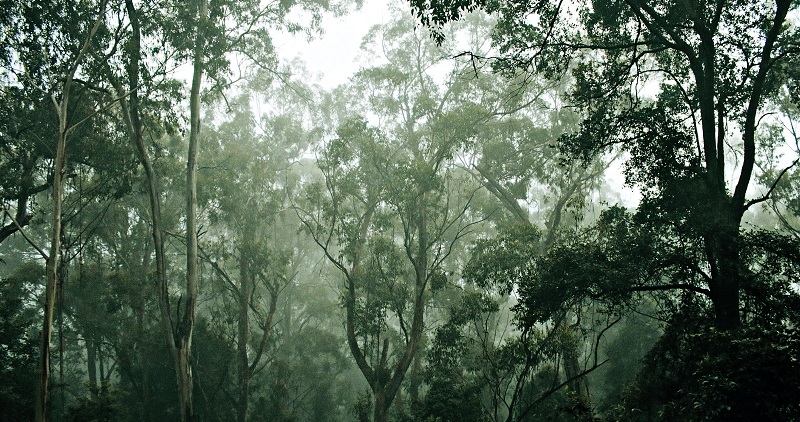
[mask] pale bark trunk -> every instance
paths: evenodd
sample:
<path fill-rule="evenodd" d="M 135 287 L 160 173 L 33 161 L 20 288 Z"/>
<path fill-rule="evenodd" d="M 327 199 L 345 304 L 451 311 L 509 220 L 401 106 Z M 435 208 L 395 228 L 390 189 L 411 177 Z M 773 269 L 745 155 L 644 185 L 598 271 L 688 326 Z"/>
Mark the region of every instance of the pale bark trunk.
<path fill-rule="evenodd" d="M 40 349 L 40 367 L 36 413 L 36 421 L 43 421 L 47 420 L 47 412 L 49 405 L 50 347 L 52 338 L 53 320 L 56 292 L 57 270 L 61 238 L 62 218 L 63 172 L 65 160 L 65 150 L 67 126 L 67 106 L 69 85 L 65 82 L 65 90 L 62 100 L 57 109 L 59 121 L 59 133 L 57 141 L 56 156 L 53 169 L 53 188 L 52 192 L 53 212 L 49 254 L 46 265 L 46 279 L 44 313 Z"/>
<path fill-rule="evenodd" d="M 185 386 L 187 381 L 191 382 L 191 371 L 184 367 L 184 362 L 188 362 L 183 337 L 178 337 L 173 325 L 173 320 L 170 311 L 162 217 L 160 206 L 160 191 L 156 174 L 143 139 L 143 127 L 140 116 L 138 92 L 140 88 L 139 70 L 141 57 L 141 39 L 139 14 L 131 0 L 125 0 L 126 8 L 131 24 L 132 35 L 129 46 L 131 57 L 128 69 L 129 108 L 124 101 L 120 103 L 123 110 L 123 117 L 129 130 L 132 142 L 135 146 L 144 170 L 150 206 L 151 230 L 155 250 L 156 272 L 155 286 L 156 286 L 161 328 L 168 349 L 174 360 L 182 420 L 188 420 L 183 416 L 186 412 L 185 402 L 191 399 L 191 390 L 187 396 Z M 121 94 L 123 89 L 115 83 L 116 90 Z"/>
<path fill-rule="evenodd" d="M 67 137 L 71 128 L 68 125 L 68 116 L 69 96 L 73 80 L 79 66 L 88 52 L 93 36 L 98 30 L 105 14 L 105 2 L 102 2 L 98 15 L 77 56 L 65 75 L 62 94 L 60 101 L 56 99 L 54 94 L 51 98 L 59 121 L 59 129 L 56 141 L 56 153 L 53 168 L 53 182 L 52 191 L 53 207 L 50 252 L 47 258 L 44 313 L 40 349 L 40 368 L 36 410 L 35 408 L 35 421 L 44 422 L 47 418 L 48 403 L 49 397 L 50 357 L 50 344 L 52 339 L 53 319 L 56 291 L 57 274 L 61 241 L 62 219 L 63 183 Z"/>
<path fill-rule="evenodd" d="M 586 377 L 579 375 L 582 371 L 578 355 L 578 349 L 576 344 L 574 347 L 564 347 L 561 352 L 564 366 L 564 374 L 566 379 L 570 380 L 567 385 L 568 391 L 572 392 L 576 401 L 574 410 L 576 415 L 591 419 L 592 417 L 590 397 Z M 568 316 L 562 322 L 562 329 L 567 337 L 573 335 L 569 332 L 572 330 L 568 322 Z"/>
<path fill-rule="evenodd" d="M 86 346 L 87 352 L 87 368 L 90 385 L 95 388 L 98 387 L 97 370 L 97 354 L 96 343 L 92 335 L 87 335 L 85 339 Z"/>
<path fill-rule="evenodd" d="M 193 381 L 191 363 L 192 355 L 191 350 L 198 292 L 198 238 L 196 217 L 197 199 L 197 161 L 199 146 L 200 120 L 200 94 L 203 72 L 203 55 L 205 47 L 205 39 L 203 29 L 208 18 L 208 0 L 198 0 L 198 21 L 193 58 L 193 73 L 190 96 L 190 128 L 186 175 L 187 200 L 186 205 L 186 293 L 184 314 L 177 327 L 177 360 L 178 384 L 181 401 L 181 421 L 193 421 L 195 418 L 193 406 Z"/>

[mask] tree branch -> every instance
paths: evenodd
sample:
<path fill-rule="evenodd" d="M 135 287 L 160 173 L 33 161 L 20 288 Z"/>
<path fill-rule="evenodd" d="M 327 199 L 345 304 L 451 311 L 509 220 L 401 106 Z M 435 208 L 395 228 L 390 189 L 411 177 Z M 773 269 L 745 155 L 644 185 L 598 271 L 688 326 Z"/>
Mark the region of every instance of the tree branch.
<path fill-rule="evenodd" d="M 783 169 L 776 179 L 775 179 L 765 195 L 759 198 L 754 199 L 747 202 L 744 206 L 744 210 L 746 210 L 751 206 L 765 201 L 770 199 L 771 195 L 786 172 L 795 166 L 800 160 L 800 156 L 790 164 L 790 165 Z"/>

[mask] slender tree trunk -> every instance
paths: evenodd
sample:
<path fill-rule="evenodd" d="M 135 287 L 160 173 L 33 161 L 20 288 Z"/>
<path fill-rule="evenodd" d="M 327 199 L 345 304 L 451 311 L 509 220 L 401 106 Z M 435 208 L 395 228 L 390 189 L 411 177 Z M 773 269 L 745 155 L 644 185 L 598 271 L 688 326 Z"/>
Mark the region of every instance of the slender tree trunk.
<path fill-rule="evenodd" d="M 166 269 L 165 246 L 163 235 L 163 229 L 162 216 L 160 208 L 160 191 L 156 175 L 143 138 L 143 125 L 140 118 L 139 101 L 139 78 L 141 55 L 141 39 L 139 14 L 134 5 L 132 0 L 125 0 L 126 8 L 131 24 L 132 35 L 129 44 L 129 49 L 131 56 L 128 68 L 129 107 L 123 100 L 121 104 L 123 117 L 129 129 L 132 142 L 135 146 L 144 170 L 150 206 L 151 232 L 155 253 L 156 270 L 155 285 L 157 292 L 157 300 L 160 316 L 160 323 L 166 344 L 175 364 L 176 378 L 179 389 L 179 399 L 182 415 L 184 411 L 184 396 L 181 386 L 185 379 L 185 372 L 180 369 L 181 357 L 179 351 L 179 346 L 173 326 L 173 320 L 170 312 L 168 284 Z M 122 88 L 115 82 L 115 89 L 122 95 Z"/>
<path fill-rule="evenodd" d="M 419 350 L 414 358 L 411 369 L 411 373 L 409 378 L 409 398 L 411 406 L 414 406 L 420 402 L 419 392 L 423 379 L 423 370 Z"/>
<path fill-rule="evenodd" d="M 149 414 L 150 404 L 150 385 L 148 372 L 145 364 L 146 360 L 144 347 L 138 347 L 138 357 L 140 368 L 141 390 L 141 399 L 142 397 L 140 420 L 142 422 L 146 422 L 150 420 Z M 142 339 L 146 335 L 144 328 L 144 306 L 136 306 L 135 310 L 137 321 L 137 331 Z"/>
<path fill-rule="evenodd" d="M 96 343 L 93 336 L 87 334 L 85 340 L 87 352 L 87 369 L 88 373 L 89 381 L 92 386 L 96 388 L 98 386 L 97 371 L 97 362 Z"/>
<path fill-rule="evenodd" d="M 40 349 L 40 370 L 39 389 L 37 397 L 36 420 L 42 422 L 47 419 L 47 412 L 49 405 L 50 351 L 52 336 L 56 291 L 58 261 L 60 250 L 62 219 L 63 173 L 65 161 L 65 152 L 67 125 L 67 107 L 68 95 L 66 86 L 61 103 L 57 107 L 59 122 L 59 131 L 56 148 L 56 155 L 53 170 L 53 187 L 52 191 L 53 211 L 49 254 L 46 264 L 46 279 L 44 313 Z"/>
<path fill-rule="evenodd" d="M 581 366 L 579 361 L 577 345 L 563 347 L 561 353 L 563 359 L 564 369 L 564 374 L 567 380 L 571 380 L 567 385 L 568 390 L 575 395 L 574 412 L 581 419 L 592 420 L 592 415 L 589 392 L 585 376 L 578 376 L 581 372 Z M 562 328 L 564 336 L 571 336 L 571 329 L 566 317 L 562 322 Z M 571 345 L 571 340 L 566 343 Z"/>
<path fill-rule="evenodd" d="M 193 421 L 195 418 L 193 406 L 193 381 L 191 363 L 192 355 L 191 350 L 194 325 L 196 314 L 196 302 L 198 294 L 198 238 L 196 217 L 197 199 L 197 179 L 196 175 L 200 126 L 200 92 L 203 73 L 205 42 L 204 30 L 208 17 L 208 0 L 198 0 L 198 22 L 193 55 L 193 73 L 190 97 L 190 125 L 189 144 L 187 157 L 186 180 L 187 201 L 186 206 L 186 291 L 184 315 L 178 325 L 176 341 L 178 382 L 181 401 L 181 421 Z"/>
<path fill-rule="evenodd" d="M 80 64 L 87 53 L 92 38 L 99 28 L 104 16 L 105 2 L 102 2 L 98 16 L 82 45 L 80 51 L 66 73 L 62 89 L 61 99 L 57 100 L 54 94 L 51 97 L 59 123 L 59 128 L 56 141 L 56 153 L 53 168 L 53 184 L 52 189 L 53 211 L 52 219 L 50 252 L 47 258 L 46 270 L 45 300 L 40 355 L 40 377 L 38 385 L 37 404 L 35 411 L 35 419 L 41 422 L 46 421 L 49 396 L 50 358 L 50 344 L 52 339 L 53 319 L 60 248 L 61 247 L 63 183 L 67 137 L 69 133 L 68 118 L 69 95 L 75 74 Z"/>
<path fill-rule="evenodd" d="M 247 348 L 249 337 L 249 315 L 250 293 L 252 289 L 250 265 L 248 256 L 251 245 L 250 239 L 252 236 L 252 231 L 245 229 L 243 232 L 243 240 L 240 249 L 240 281 L 238 302 L 239 308 L 237 342 L 238 396 L 237 409 L 237 420 L 240 422 L 246 422 L 248 418 L 249 384 L 250 379 L 249 358 L 248 360 Z"/>
<path fill-rule="evenodd" d="M 102 344 L 98 344 L 97 347 L 98 367 L 99 371 L 98 376 L 99 374 L 99 380 L 101 384 L 101 389 L 105 389 L 102 386 L 105 380 L 107 380 L 107 375 L 105 366 L 105 362 L 103 353 Z"/>

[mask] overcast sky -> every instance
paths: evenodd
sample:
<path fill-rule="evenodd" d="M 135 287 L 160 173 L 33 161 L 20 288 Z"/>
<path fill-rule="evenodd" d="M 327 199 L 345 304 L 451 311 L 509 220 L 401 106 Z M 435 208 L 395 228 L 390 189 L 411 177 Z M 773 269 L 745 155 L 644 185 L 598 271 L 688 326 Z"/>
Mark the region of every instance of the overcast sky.
<path fill-rule="evenodd" d="M 320 78 L 319 84 L 326 88 L 331 88 L 346 82 L 349 76 L 359 70 L 360 64 L 356 62 L 359 51 L 361 40 L 371 26 L 385 22 L 390 16 L 387 4 L 395 0 L 364 0 L 364 6 L 359 10 L 338 18 L 327 14 L 323 19 L 324 35 L 309 43 L 303 34 L 292 35 L 286 34 L 274 34 L 274 42 L 279 54 L 280 60 L 285 63 L 298 58 L 305 62 L 308 70 Z"/>

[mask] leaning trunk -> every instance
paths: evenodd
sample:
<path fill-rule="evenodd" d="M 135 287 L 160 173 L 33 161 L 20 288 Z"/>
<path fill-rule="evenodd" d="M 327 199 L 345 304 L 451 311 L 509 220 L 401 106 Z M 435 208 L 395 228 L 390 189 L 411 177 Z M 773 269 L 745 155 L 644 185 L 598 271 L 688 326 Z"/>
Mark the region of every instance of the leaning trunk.
<path fill-rule="evenodd" d="M 139 13 L 132 0 L 126 0 L 125 3 L 130 22 L 132 32 L 128 47 L 131 55 L 131 59 L 128 65 L 128 103 L 121 100 L 120 104 L 123 111 L 123 118 L 128 128 L 132 143 L 135 145 L 139 160 L 143 167 L 150 206 L 151 230 L 154 245 L 156 270 L 155 281 L 162 333 L 166 344 L 176 366 L 176 377 L 179 391 L 182 415 L 185 411 L 183 390 L 180 386 L 185 383 L 185 376 L 181 373 L 186 372 L 190 380 L 191 376 L 189 371 L 180 371 L 180 364 L 182 351 L 179 347 L 180 340 L 176 337 L 169 305 L 169 295 L 166 271 L 165 244 L 163 236 L 163 227 L 160 206 L 160 190 L 153 165 L 144 142 L 143 130 L 144 126 L 141 121 L 138 92 L 140 88 L 141 35 Z M 119 94 L 123 94 L 123 88 L 114 80 L 113 75 L 109 75 L 111 80 Z"/>

